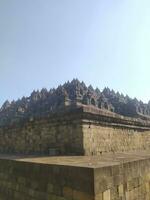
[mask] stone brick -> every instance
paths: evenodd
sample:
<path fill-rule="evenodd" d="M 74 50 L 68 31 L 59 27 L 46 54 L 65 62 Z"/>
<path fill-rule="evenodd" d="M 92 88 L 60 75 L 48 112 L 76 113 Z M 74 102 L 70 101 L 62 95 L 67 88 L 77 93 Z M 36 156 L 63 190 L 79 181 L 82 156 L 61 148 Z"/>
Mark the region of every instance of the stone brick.
<path fill-rule="evenodd" d="M 89 195 L 86 193 L 80 191 L 74 190 L 73 191 L 73 200 L 94 200 L 94 196 Z"/>
<path fill-rule="evenodd" d="M 124 188 L 123 184 L 120 184 L 118 187 L 118 189 L 119 197 L 123 197 L 124 195 Z"/>
<path fill-rule="evenodd" d="M 111 192 L 110 194 L 110 189 L 109 189 L 103 192 L 103 200 L 111 200 L 111 194 L 110 196 Z"/>
<path fill-rule="evenodd" d="M 64 187 L 63 190 L 63 196 L 69 200 L 72 200 L 73 196 L 73 192 L 72 188 L 66 187 Z"/>

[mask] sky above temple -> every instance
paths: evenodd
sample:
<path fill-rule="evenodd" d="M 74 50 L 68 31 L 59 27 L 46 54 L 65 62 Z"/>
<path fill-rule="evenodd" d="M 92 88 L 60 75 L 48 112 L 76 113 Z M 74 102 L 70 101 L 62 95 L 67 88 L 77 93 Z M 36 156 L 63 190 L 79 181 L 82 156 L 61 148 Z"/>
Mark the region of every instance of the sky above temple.
<path fill-rule="evenodd" d="M 77 78 L 87 84 L 92 84 L 94 88 L 97 86 L 102 90 L 105 86 L 128 95 L 132 97 L 136 97 L 146 102 L 150 99 L 150 10 L 150 0 L 53 0 L 0 0 L 0 105 L 7 99 L 12 100 L 24 96 L 28 96 L 35 89 L 41 89 L 43 86 L 49 89 L 74 78 Z"/>

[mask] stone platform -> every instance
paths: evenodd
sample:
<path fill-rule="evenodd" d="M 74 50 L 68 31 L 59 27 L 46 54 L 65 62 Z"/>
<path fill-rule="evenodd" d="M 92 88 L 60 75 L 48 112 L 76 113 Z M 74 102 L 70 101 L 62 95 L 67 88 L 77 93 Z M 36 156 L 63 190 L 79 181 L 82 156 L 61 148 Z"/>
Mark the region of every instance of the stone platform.
<path fill-rule="evenodd" d="M 78 156 L 70 157 L 72 156 L 58 157 L 36 157 L 28 156 L 29 157 L 1 155 L 0 158 L 0 200 L 66 200 L 150 200 L 150 152 L 144 151 L 138 151 L 140 152 L 117 153 L 109 153 L 98 156 Z"/>

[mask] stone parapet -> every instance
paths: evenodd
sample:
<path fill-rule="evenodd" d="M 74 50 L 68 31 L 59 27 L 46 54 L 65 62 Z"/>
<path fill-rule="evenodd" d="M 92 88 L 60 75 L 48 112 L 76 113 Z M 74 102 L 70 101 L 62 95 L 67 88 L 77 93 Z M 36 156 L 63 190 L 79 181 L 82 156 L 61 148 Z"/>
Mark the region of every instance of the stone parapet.
<path fill-rule="evenodd" d="M 150 200 L 150 154 L 147 152 L 137 152 L 135 153 L 106 154 L 102 156 L 58 157 L 18 157 L 1 156 L 0 163 L 0 199 L 5 200 L 9 199 L 14 200 L 80 200 L 119 200 L 123 199 L 128 200 Z"/>

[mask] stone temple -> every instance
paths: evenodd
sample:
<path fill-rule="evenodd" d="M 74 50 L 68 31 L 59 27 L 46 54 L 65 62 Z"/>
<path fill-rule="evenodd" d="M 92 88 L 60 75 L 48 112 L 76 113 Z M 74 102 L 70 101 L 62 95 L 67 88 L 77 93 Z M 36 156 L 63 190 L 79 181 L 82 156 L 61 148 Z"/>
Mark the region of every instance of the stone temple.
<path fill-rule="evenodd" d="M 31 97 L 24 97 L 16 101 L 10 102 L 6 101 L 0 109 L 0 200 L 150 200 L 150 102 L 147 104 L 114 91 L 106 88 L 102 91 L 95 89 L 91 86 L 87 87 L 84 83 L 75 79 L 71 82 L 67 82 L 56 89 L 36 91 L 32 92 Z"/>

